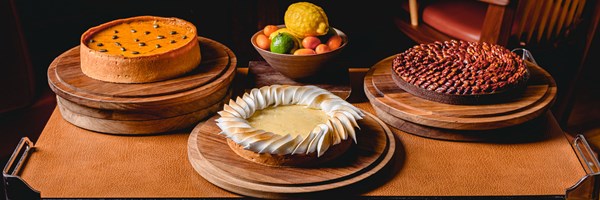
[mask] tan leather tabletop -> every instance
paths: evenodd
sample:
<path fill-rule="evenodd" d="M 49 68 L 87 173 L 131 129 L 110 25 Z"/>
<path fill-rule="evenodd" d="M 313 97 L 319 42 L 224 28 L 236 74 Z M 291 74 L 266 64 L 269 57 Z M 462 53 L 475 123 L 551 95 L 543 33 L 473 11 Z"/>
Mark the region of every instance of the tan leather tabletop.
<path fill-rule="evenodd" d="M 237 195 L 218 188 L 205 180 L 192 168 L 187 158 L 187 141 L 191 129 L 168 134 L 147 136 L 122 136 L 97 133 L 79 128 L 63 120 L 58 110 L 55 110 L 36 144 L 36 151 L 32 153 L 21 173 L 22 178 L 34 188 L 40 191 L 43 198 L 134 197 L 236 197 Z M 482 196 L 563 195 L 566 188 L 574 184 L 585 174 L 568 141 L 551 115 L 547 113 L 549 130 L 545 139 L 535 142 L 511 144 L 454 142 L 426 139 L 393 129 L 399 145 L 392 169 L 384 178 L 370 179 L 359 184 L 364 186 L 361 195 L 374 196 Z M 373 113 L 369 102 L 358 102 L 356 106 Z"/>

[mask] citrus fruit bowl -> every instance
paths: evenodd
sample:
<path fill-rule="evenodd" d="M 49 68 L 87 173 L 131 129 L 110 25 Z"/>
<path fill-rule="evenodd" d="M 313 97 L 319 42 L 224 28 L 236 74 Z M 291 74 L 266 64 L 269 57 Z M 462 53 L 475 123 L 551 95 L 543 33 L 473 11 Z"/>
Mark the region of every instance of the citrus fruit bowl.
<path fill-rule="evenodd" d="M 256 43 L 256 37 L 263 32 L 261 30 L 255 33 L 250 40 L 252 45 L 265 61 L 273 68 L 285 76 L 295 80 L 306 79 L 315 76 L 323 69 L 329 67 L 335 67 L 330 65 L 332 60 L 337 57 L 348 44 L 347 36 L 341 31 L 332 27 L 329 28 L 333 29 L 342 39 L 342 43 L 340 47 L 334 50 L 320 54 L 306 55 L 280 54 L 259 48 Z M 277 27 L 286 27 L 281 25 Z"/>

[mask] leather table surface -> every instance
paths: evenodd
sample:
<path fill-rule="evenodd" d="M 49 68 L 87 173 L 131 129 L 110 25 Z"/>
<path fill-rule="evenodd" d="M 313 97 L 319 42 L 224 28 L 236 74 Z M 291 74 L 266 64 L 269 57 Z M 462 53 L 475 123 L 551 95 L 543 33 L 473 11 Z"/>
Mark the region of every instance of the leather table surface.
<path fill-rule="evenodd" d="M 159 197 L 183 198 L 208 197 L 237 197 L 237 195 L 218 188 L 202 178 L 191 166 L 187 157 L 187 141 L 191 129 L 178 131 L 170 134 L 143 136 L 127 136 L 96 133 L 79 128 L 62 119 L 58 110 L 55 110 L 36 144 L 36 148 L 21 172 L 21 177 L 34 188 L 41 191 L 42 198 L 62 198 Z M 486 196 L 563 195 L 566 188 L 576 183 L 585 173 L 565 136 L 552 116 L 548 112 L 548 130 L 544 139 L 535 142 L 515 143 L 469 143 L 434 140 L 408 134 L 392 128 L 396 136 L 398 147 L 396 158 L 391 170 L 379 178 L 360 183 L 365 189 L 359 194 L 369 196 Z M 355 103 L 356 106 L 373 113 L 373 109 L 367 101 Z M 353 94 L 363 92 L 354 90 Z"/>

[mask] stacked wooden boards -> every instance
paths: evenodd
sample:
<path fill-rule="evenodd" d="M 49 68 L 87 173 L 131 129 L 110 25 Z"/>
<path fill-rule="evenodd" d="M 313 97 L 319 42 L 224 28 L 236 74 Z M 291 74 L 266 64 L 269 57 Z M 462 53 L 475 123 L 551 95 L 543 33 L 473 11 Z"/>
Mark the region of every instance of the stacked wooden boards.
<path fill-rule="evenodd" d="M 64 119 L 77 126 L 94 131 L 115 134 L 149 134 L 166 132 L 191 126 L 222 109 L 223 102 L 229 99 L 230 94 L 229 87 L 234 77 L 237 59 L 233 52 L 224 45 L 210 39 L 199 37 L 200 48 L 202 52 L 202 62 L 195 70 L 180 77 L 164 81 L 148 83 L 134 84 L 108 83 L 90 78 L 83 74 L 80 67 L 79 47 L 72 48 L 55 59 L 51 64 L 48 70 L 48 79 L 50 87 L 57 95 L 59 109 Z"/>
<path fill-rule="evenodd" d="M 472 105 L 455 105 L 440 103 L 419 98 L 401 89 L 397 86 L 392 77 L 391 63 L 396 56 L 391 56 L 375 64 L 366 75 L 364 81 L 364 87 L 365 93 L 380 118 L 387 123 L 394 127 L 407 132 L 421 136 L 439 139 L 470 141 L 484 141 L 492 138 L 497 139 L 499 134 L 508 134 L 516 126 L 528 122 L 546 112 L 555 99 L 557 88 L 555 83 L 550 74 L 538 66 L 528 63 L 530 78 L 522 95 L 509 101 L 494 104 Z"/>

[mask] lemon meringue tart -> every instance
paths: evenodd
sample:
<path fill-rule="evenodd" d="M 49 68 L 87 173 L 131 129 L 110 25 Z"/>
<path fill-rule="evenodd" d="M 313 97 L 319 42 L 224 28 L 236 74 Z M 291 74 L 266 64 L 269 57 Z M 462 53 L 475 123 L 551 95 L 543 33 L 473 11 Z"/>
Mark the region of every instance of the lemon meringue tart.
<path fill-rule="evenodd" d="M 121 83 L 140 83 L 160 81 L 176 77 L 191 71 L 200 64 L 201 54 L 197 38 L 196 27 L 191 23 L 181 19 L 150 16 L 141 16 L 115 20 L 89 29 L 82 35 L 80 49 L 81 70 L 87 76 L 101 81 Z"/>
<path fill-rule="evenodd" d="M 218 113 L 217 125 L 221 130 L 220 134 L 224 135 L 230 148 L 238 155 L 248 160 L 258 163 L 271 166 L 306 166 L 319 164 L 333 159 L 343 154 L 351 146 L 352 142 L 356 143 L 356 132 L 354 128 L 359 128 L 357 121 L 364 117 L 362 111 L 330 92 L 315 86 L 301 86 L 274 85 L 255 88 L 250 91 L 224 105 L 224 109 Z"/>

